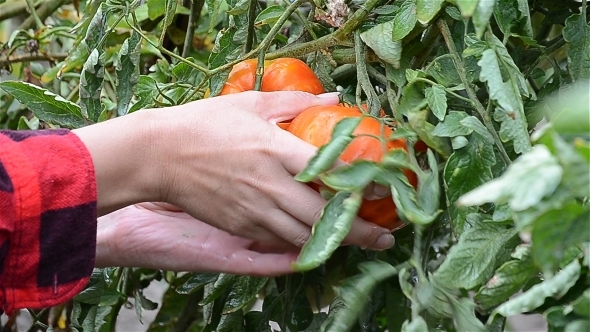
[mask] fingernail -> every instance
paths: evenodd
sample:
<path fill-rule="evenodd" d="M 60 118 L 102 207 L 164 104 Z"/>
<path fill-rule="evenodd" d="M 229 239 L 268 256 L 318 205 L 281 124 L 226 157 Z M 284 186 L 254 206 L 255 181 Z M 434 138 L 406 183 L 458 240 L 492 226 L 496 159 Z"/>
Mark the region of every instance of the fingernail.
<path fill-rule="evenodd" d="M 384 186 L 378 185 L 377 184 L 374 188 L 373 193 L 376 197 L 383 198 L 388 196 L 390 192 L 390 189 Z"/>
<path fill-rule="evenodd" d="M 317 95 L 317 97 L 322 98 L 329 98 L 338 97 L 340 94 L 340 92 L 328 92 L 330 93 L 325 93 Z"/>
<path fill-rule="evenodd" d="M 391 248 L 394 244 L 395 240 L 392 234 L 390 233 L 385 233 L 380 236 L 378 240 L 375 244 L 375 247 L 379 249 L 387 249 Z"/>

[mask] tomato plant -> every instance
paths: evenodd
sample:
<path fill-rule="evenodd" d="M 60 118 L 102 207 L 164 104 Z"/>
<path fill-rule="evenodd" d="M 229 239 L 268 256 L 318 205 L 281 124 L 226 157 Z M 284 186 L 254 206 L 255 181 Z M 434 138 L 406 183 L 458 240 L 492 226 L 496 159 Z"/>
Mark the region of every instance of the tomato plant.
<path fill-rule="evenodd" d="M 210 273 L 175 273 L 168 271 L 116 267 L 96 270 L 87 289 L 65 305 L 34 312 L 24 330 L 120 331 L 122 318 L 137 314 L 138 330 L 160 331 L 515 331 L 517 320 L 537 319 L 549 331 L 587 331 L 590 327 L 590 203 L 590 135 L 589 130 L 590 30 L 587 0 L 267 0 L 106 0 L 54 1 L 0 0 L 0 127 L 17 130 L 78 127 L 109 120 L 142 109 L 180 105 L 209 96 L 251 90 L 301 90 L 315 93 L 339 91 L 343 103 L 362 106 L 368 115 L 360 119 L 358 109 L 336 107 L 338 116 L 325 120 L 330 111 L 308 112 L 283 126 L 321 149 L 296 179 L 307 183 L 319 177 L 329 189 L 324 210 L 294 265 L 298 273 L 272 278 L 258 278 Z M 396 246 L 378 253 L 353 246 L 340 246 L 358 213 L 408 225 L 396 231 Z M 388 186 L 393 194 L 386 201 L 362 202 L 362 192 L 371 181 Z M 145 290 L 164 284 L 164 291 L 152 299 Z M 330 168 L 338 157 L 351 162 L 346 167 Z M 13 320 L 4 320 L 4 330 L 19 330 Z"/>

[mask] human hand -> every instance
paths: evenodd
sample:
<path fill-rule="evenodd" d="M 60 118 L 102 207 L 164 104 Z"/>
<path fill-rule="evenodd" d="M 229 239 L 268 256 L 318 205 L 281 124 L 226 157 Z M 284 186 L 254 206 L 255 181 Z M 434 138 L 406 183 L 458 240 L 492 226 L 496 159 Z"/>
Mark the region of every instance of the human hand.
<path fill-rule="evenodd" d="M 123 267 L 138 267 L 176 271 L 205 272 L 217 272 L 257 276 L 274 276 L 293 272 L 289 264 L 297 258 L 298 248 L 287 244 L 274 246 L 235 236 L 193 218 L 176 207 L 163 203 L 142 203 L 124 208 L 99 218 L 98 223 L 96 267 L 118 266 Z"/>
<path fill-rule="evenodd" d="M 334 95 L 323 98 L 300 92 L 257 92 L 253 91 L 207 99 L 171 108 L 139 111 L 126 116 L 75 130 L 91 153 L 97 176 L 99 214 L 103 215 L 132 204 L 149 201 L 164 201 L 178 206 L 195 218 L 235 235 L 275 245 L 288 242 L 301 247 L 311 235 L 311 227 L 319 218 L 326 201 L 315 191 L 305 184 L 295 181 L 293 176 L 302 170 L 317 151 L 315 147 L 276 126 L 277 122 L 291 119 L 304 110 L 313 106 L 337 104 L 340 100 Z M 357 218 L 344 242 L 378 250 L 391 247 L 394 241 L 390 231 Z"/>

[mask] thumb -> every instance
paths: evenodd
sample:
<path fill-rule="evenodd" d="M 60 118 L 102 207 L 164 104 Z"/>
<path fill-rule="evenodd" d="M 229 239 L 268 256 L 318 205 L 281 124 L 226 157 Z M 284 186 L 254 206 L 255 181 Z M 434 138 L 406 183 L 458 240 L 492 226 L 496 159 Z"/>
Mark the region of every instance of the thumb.
<path fill-rule="evenodd" d="M 339 103 L 339 92 L 327 93 L 319 95 L 314 95 L 309 93 L 297 91 L 282 91 L 278 92 L 248 92 L 249 96 L 244 96 L 244 103 L 252 100 L 256 107 L 249 108 L 269 122 L 275 124 L 278 122 L 290 120 L 294 118 L 303 111 L 314 106 L 335 105 Z"/>

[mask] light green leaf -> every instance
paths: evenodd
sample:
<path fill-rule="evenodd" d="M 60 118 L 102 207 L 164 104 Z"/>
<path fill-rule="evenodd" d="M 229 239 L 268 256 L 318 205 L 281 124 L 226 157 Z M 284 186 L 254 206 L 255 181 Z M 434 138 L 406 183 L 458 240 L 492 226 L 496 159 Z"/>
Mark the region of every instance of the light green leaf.
<path fill-rule="evenodd" d="M 240 310 L 254 299 L 261 289 L 265 286 L 268 281 L 268 278 L 261 278 L 246 276 L 237 276 L 234 281 L 232 287 L 225 304 L 222 314 L 232 313 Z"/>
<path fill-rule="evenodd" d="M 212 33 L 213 29 L 217 23 L 217 18 L 221 4 L 224 0 L 206 0 L 207 9 L 209 18 L 210 18 L 210 24 L 209 26 L 208 33 Z M 157 1 L 159 0 L 155 0 L 153 1 Z"/>
<path fill-rule="evenodd" d="M 426 322 L 421 316 L 417 316 L 410 321 L 406 320 L 403 324 L 401 328 L 401 332 L 422 332 L 427 331 L 429 330 Z"/>
<path fill-rule="evenodd" d="M 30 120 L 25 117 L 26 116 L 21 116 L 18 123 L 17 129 L 20 130 L 38 130 L 40 125 L 39 120 L 37 117 L 33 116 Z"/>
<path fill-rule="evenodd" d="M 275 5 L 273 6 L 269 6 L 259 13 L 255 20 L 255 24 L 270 24 L 270 25 L 274 24 L 285 11 L 285 8 L 282 6 Z"/>
<path fill-rule="evenodd" d="M 69 128 L 78 128 L 88 124 L 83 117 L 79 106 L 47 90 L 27 82 L 6 81 L 0 83 L 0 87 L 32 111 L 39 120 L 64 127 Z"/>
<path fill-rule="evenodd" d="M 382 170 L 377 163 L 364 160 L 360 160 L 352 163 L 352 164 L 340 167 L 326 172 L 320 175 L 322 182 L 334 190 L 351 192 L 356 191 L 362 191 L 368 184 L 372 182 L 375 177 Z"/>
<path fill-rule="evenodd" d="M 586 289 L 582 295 L 572 303 L 573 311 L 575 313 L 581 316 L 590 317 L 590 289 Z"/>
<path fill-rule="evenodd" d="M 402 52 L 402 44 L 401 40 L 396 41 L 392 40 L 391 35 L 393 34 L 394 24 L 394 20 L 377 25 L 368 30 L 361 33 L 360 36 L 364 43 L 373 50 L 380 59 L 390 64 L 395 68 L 400 68 L 400 63 Z"/>
<path fill-rule="evenodd" d="M 441 7 L 445 0 L 416 0 L 417 20 L 423 25 L 425 25 L 431 21 L 436 15 L 440 11 Z"/>
<path fill-rule="evenodd" d="M 148 11 L 148 16 L 150 20 L 155 20 L 166 13 L 166 1 L 158 0 L 147 0 L 147 3 L 146 3 Z"/>
<path fill-rule="evenodd" d="M 135 94 L 138 99 L 138 101 L 130 107 L 129 113 L 142 109 L 151 105 L 153 105 L 154 101 L 158 94 L 158 91 L 156 87 L 156 81 L 152 78 L 145 75 L 141 75 L 137 84 L 135 88 Z"/>
<path fill-rule="evenodd" d="M 563 32 L 563 37 L 568 43 L 568 66 L 569 72 L 575 80 L 586 80 L 590 79 L 590 27 L 585 19 L 586 15 L 584 10 L 583 15 L 575 14 L 567 18 Z"/>
<path fill-rule="evenodd" d="M 348 234 L 362 202 L 362 193 L 356 192 L 351 193 L 343 192 L 338 192 L 330 199 L 324 208 L 321 215 L 320 220 L 315 223 L 312 229 L 312 236 L 303 247 L 297 260 L 291 266 L 297 271 L 305 271 L 313 269 L 324 263 L 341 244 L 344 239 Z"/>
<path fill-rule="evenodd" d="M 460 237 L 458 243 L 451 248 L 445 260 L 438 270 L 434 273 L 434 277 L 441 283 L 450 287 L 472 289 L 480 285 L 492 276 L 497 263 L 497 259 L 500 253 L 504 250 L 506 245 L 516 237 L 517 233 L 516 229 L 507 229 L 501 226 L 489 223 L 482 223 L 473 226 L 464 232 Z"/>
<path fill-rule="evenodd" d="M 132 97 L 134 88 L 140 77 L 140 70 L 139 66 L 141 43 L 141 37 L 138 33 L 134 32 L 123 44 L 119 53 L 119 57 L 116 68 L 117 78 L 117 112 L 119 116 L 127 114 Z"/>
<path fill-rule="evenodd" d="M 531 311 L 541 306 L 547 297 L 559 298 L 566 294 L 569 289 L 573 286 L 580 277 L 581 267 L 579 261 L 575 260 L 552 277 L 547 279 L 540 283 L 533 286 L 528 290 L 504 303 L 494 310 L 490 319 L 493 319 L 494 315 L 498 314 L 507 317 Z"/>
<path fill-rule="evenodd" d="M 470 129 L 471 129 L 485 139 L 485 140 L 488 144 L 492 144 L 494 143 L 494 139 L 493 137 L 487 129 L 481 122 L 477 117 L 471 116 L 469 116 L 465 118 L 460 120 L 460 124 Z"/>
<path fill-rule="evenodd" d="M 472 16 L 476 10 L 479 2 L 481 1 L 479 0 L 455 0 L 456 3 L 461 12 L 461 14 L 464 18 L 468 18 Z"/>
<path fill-rule="evenodd" d="M 233 6 L 230 2 L 231 9 L 230 7 L 227 12 L 230 15 L 239 15 L 244 13 L 248 10 L 250 6 L 251 0 L 237 0 Z"/>
<path fill-rule="evenodd" d="M 399 10 L 396 14 L 393 20 L 392 41 L 400 41 L 410 33 L 414 28 L 417 21 L 417 15 L 416 0 L 408 0 L 403 2 Z"/>
<path fill-rule="evenodd" d="M 459 299 L 455 301 L 451 301 L 453 310 L 453 317 L 455 325 L 458 331 L 485 332 L 486 330 L 484 327 L 482 322 L 476 317 L 474 312 L 475 306 L 474 302 L 469 298 L 465 297 Z"/>
<path fill-rule="evenodd" d="M 527 128 L 526 118 L 524 112 L 523 103 L 518 85 L 521 82 L 516 82 L 512 79 L 507 82 L 503 80 L 499 63 L 499 58 L 494 50 L 490 49 L 483 52 L 482 57 L 478 64 L 481 67 L 480 80 L 486 83 L 490 94 L 490 98 L 500 105 L 494 114 L 494 119 L 501 123 L 500 138 L 504 141 L 514 141 L 514 148 L 517 153 L 527 152 L 531 146 Z"/>
<path fill-rule="evenodd" d="M 325 145 L 321 147 L 317 153 L 309 162 L 305 169 L 296 175 L 295 180 L 303 182 L 309 182 L 315 179 L 319 174 L 328 170 L 352 141 L 353 139 L 353 133 L 362 120 L 362 117 L 352 118 L 345 118 L 339 121 L 334 128 L 330 141 Z"/>
<path fill-rule="evenodd" d="M 425 95 L 428 101 L 429 106 L 433 113 L 440 121 L 444 120 L 447 109 L 447 102 L 446 93 L 444 89 L 441 85 L 433 85 L 433 86 L 425 89 Z"/>
<path fill-rule="evenodd" d="M 477 39 L 481 39 L 487 27 L 494 10 L 494 7 L 496 0 L 485 0 L 477 2 L 477 7 L 473 15 L 473 23 L 475 28 L 476 34 Z"/>
<path fill-rule="evenodd" d="M 104 50 L 94 49 L 91 53 L 84 65 L 80 78 L 80 87 L 79 92 L 81 109 L 83 114 L 89 118 L 93 122 L 98 122 L 100 115 L 102 112 L 102 106 L 100 98 L 104 80 L 105 66 L 105 55 Z"/>
<path fill-rule="evenodd" d="M 208 284 L 216 281 L 220 273 L 194 273 L 187 281 L 174 290 L 179 294 L 190 294 L 195 292 L 199 290 Z"/>
<path fill-rule="evenodd" d="M 451 148 L 446 139 L 435 136 L 433 133 L 435 127 L 429 122 L 427 120 L 429 113 L 426 109 L 423 110 L 410 112 L 407 114 L 408 122 L 413 131 L 417 133 L 422 141 L 426 143 L 429 147 L 433 149 L 438 153 L 445 157 L 450 156 L 451 152 Z"/>
<path fill-rule="evenodd" d="M 235 281 L 238 276 L 230 274 L 225 273 L 221 273 L 213 284 L 207 284 L 205 288 L 206 289 L 206 293 L 203 299 L 199 303 L 200 307 L 214 302 L 218 298 L 228 289 L 233 285 Z"/>
<path fill-rule="evenodd" d="M 165 7 L 164 18 L 162 22 L 163 29 L 160 35 L 159 43 L 161 46 L 163 42 L 166 35 L 167 29 L 172 23 L 175 15 L 176 15 L 176 11 L 178 4 L 177 0 L 160 0 L 160 2 L 165 2 Z"/>
<path fill-rule="evenodd" d="M 529 279 L 535 275 L 536 271 L 532 258 L 529 254 L 525 254 L 521 259 L 511 260 L 505 263 L 497 269 L 493 277 L 489 279 L 487 283 L 481 287 L 475 296 L 475 300 L 483 310 L 489 310 L 501 304 L 506 301 L 523 287 Z"/>
<path fill-rule="evenodd" d="M 450 111 L 448 115 L 444 119 L 442 122 L 438 123 L 432 132 L 432 134 L 441 137 L 448 137 L 465 136 L 470 135 L 474 130 L 468 127 L 467 127 L 460 122 L 469 116 L 466 112 Z"/>
<path fill-rule="evenodd" d="M 226 63 L 236 60 L 242 52 L 241 46 L 233 41 L 237 30 L 235 27 L 231 27 L 219 32 L 217 36 L 213 50 L 209 57 L 209 65 L 210 69 L 214 69 L 223 65 Z M 211 78 L 210 83 L 211 97 L 217 96 L 221 92 L 229 74 L 232 69 L 228 69 L 219 73 Z"/>
<path fill-rule="evenodd" d="M 508 202 L 511 209 L 515 211 L 522 211 L 531 207 L 537 204 L 545 197 L 553 193 L 561 181 L 563 170 L 554 156 L 552 156 L 547 147 L 543 145 L 535 145 L 531 151 L 523 155 L 517 159 L 510 165 L 502 176 L 491 181 L 471 191 L 463 196 L 458 200 L 458 204 L 464 206 L 480 205 L 486 203 L 493 202 L 497 204 L 501 204 Z"/>

